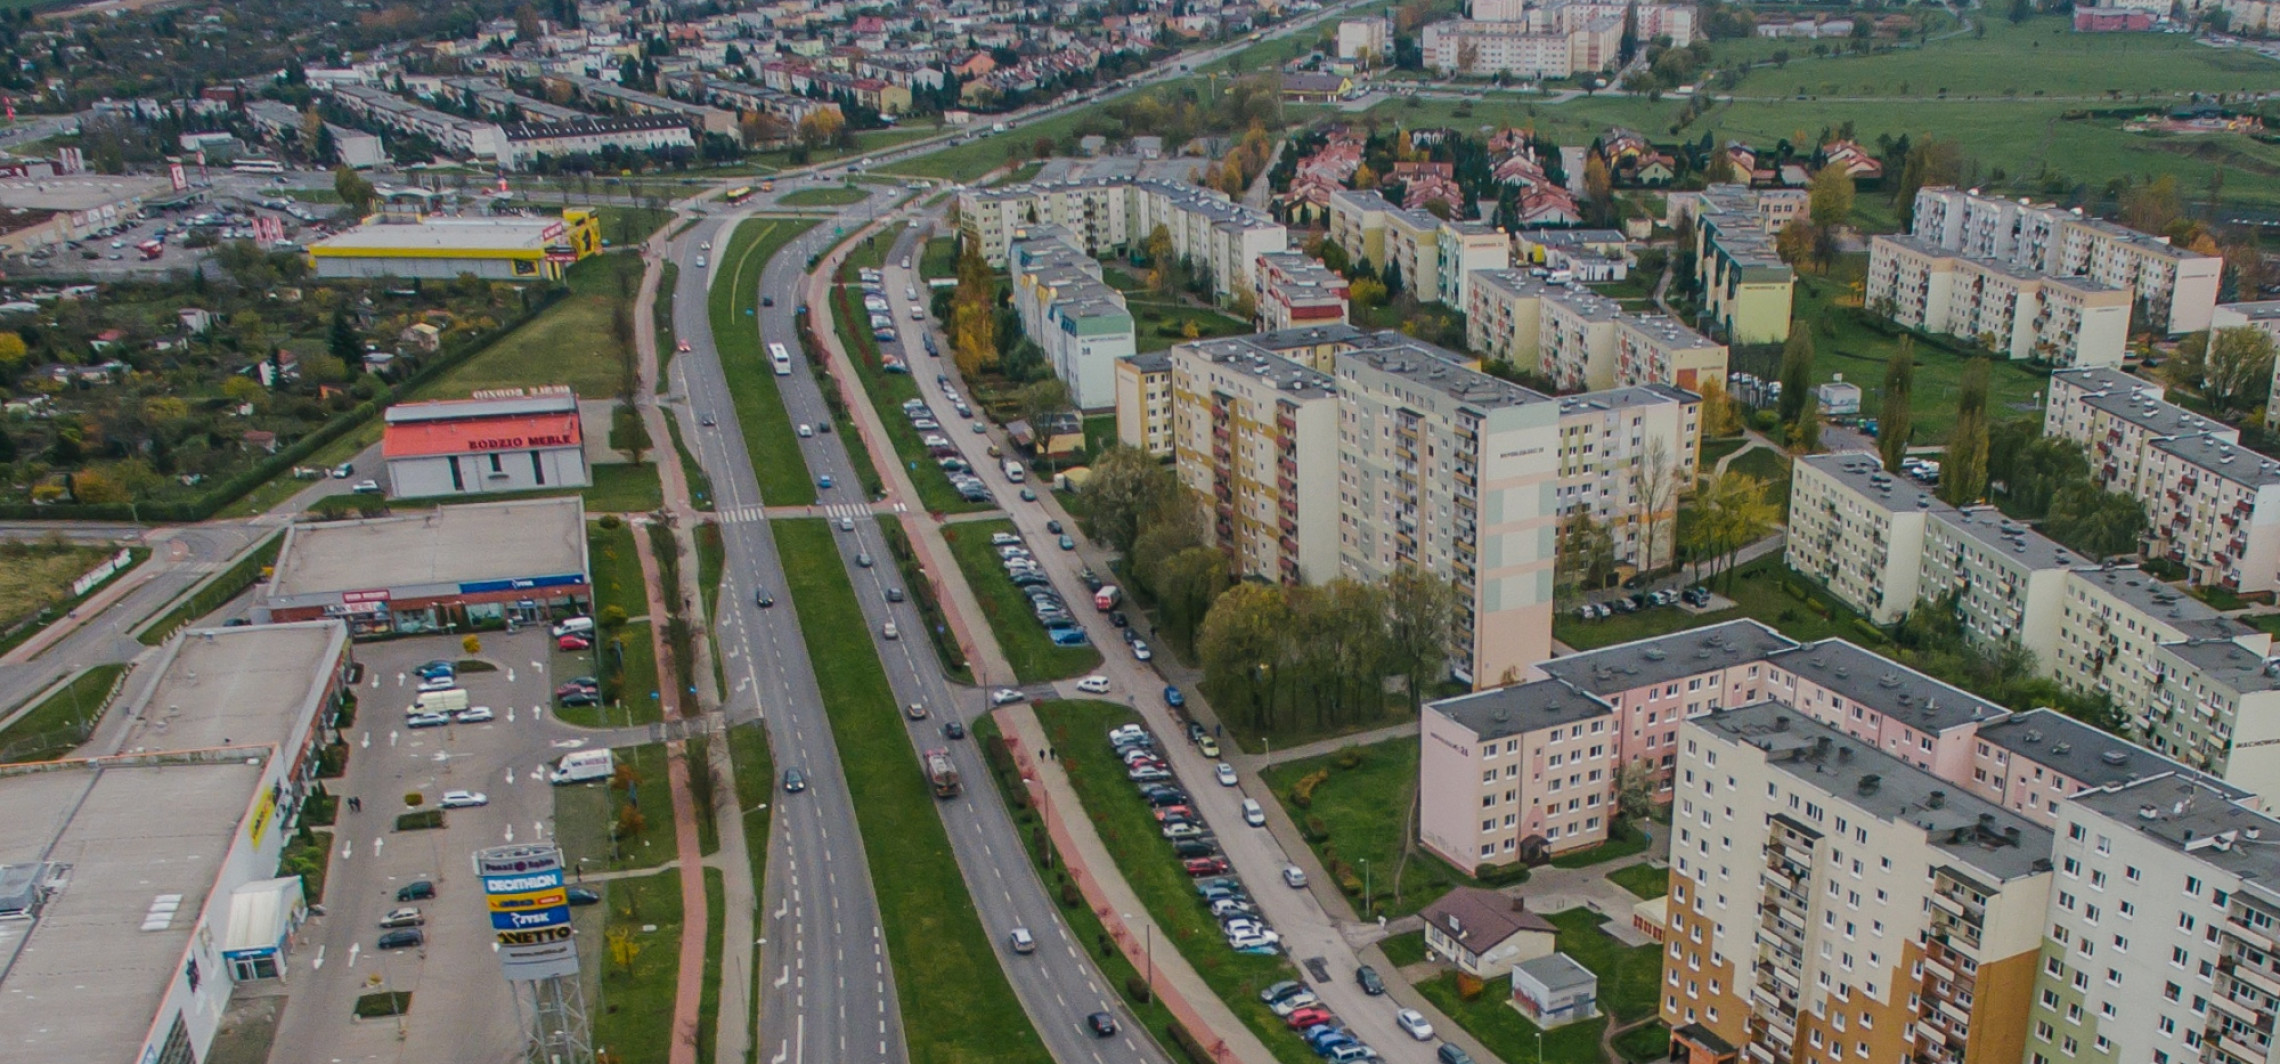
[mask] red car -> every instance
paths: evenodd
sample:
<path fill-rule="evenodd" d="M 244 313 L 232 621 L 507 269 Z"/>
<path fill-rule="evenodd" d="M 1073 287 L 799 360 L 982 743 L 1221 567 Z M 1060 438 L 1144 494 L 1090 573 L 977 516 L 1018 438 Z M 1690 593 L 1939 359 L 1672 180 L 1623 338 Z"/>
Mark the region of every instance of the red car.
<path fill-rule="evenodd" d="M 558 648 L 567 651 L 583 651 L 591 648 L 592 644 L 591 640 L 584 636 L 576 634 L 567 634 L 558 638 Z"/>
<path fill-rule="evenodd" d="M 1335 1022 L 1335 1015 L 1325 1008 L 1311 1006 L 1294 1011 L 1286 1019 L 1287 1026 L 1294 1031 L 1304 1030 L 1308 1027 Z"/>
<path fill-rule="evenodd" d="M 1231 866 L 1225 857 L 1203 857 L 1190 859 L 1183 862 L 1183 866 L 1190 877 L 1201 877 L 1221 875 L 1228 873 Z"/>
<path fill-rule="evenodd" d="M 1156 819 L 1160 822 L 1173 818 L 1191 820 L 1196 819 L 1195 809 L 1183 804 L 1159 808 L 1153 810 Z"/>

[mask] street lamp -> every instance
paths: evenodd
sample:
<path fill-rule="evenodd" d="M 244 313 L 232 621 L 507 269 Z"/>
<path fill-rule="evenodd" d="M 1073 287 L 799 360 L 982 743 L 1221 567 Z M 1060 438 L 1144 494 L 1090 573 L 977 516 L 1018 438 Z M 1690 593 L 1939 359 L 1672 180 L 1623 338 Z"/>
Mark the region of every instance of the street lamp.
<path fill-rule="evenodd" d="M 1369 858 L 1358 858 L 1365 876 L 1365 889 L 1362 898 L 1364 909 L 1363 916 L 1368 916 L 1373 907 L 1372 899 Z"/>
<path fill-rule="evenodd" d="M 1146 972 L 1144 984 L 1148 991 L 1148 999 L 1153 1001 L 1153 991 L 1152 936 L 1153 926 L 1152 922 L 1143 923 L 1144 937 L 1144 953 Z M 1122 914 L 1128 925 L 1136 918 L 1131 914 Z"/>

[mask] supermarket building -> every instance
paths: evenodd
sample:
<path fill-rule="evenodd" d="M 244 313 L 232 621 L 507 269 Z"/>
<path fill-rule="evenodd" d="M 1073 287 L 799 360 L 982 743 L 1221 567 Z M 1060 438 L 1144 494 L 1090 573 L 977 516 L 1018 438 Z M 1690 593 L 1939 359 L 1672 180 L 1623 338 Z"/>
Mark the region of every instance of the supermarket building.
<path fill-rule="evenodd" d="M 368 223 L 311 244 L 307 251 L 316 276 L 328 279 L 424 278 L 449 280 L 465 274 L 492 281 L 559 281 L 569 266 L 602 250 L 599 220 L 593 211 L 571 209 L 558 216 L 430 217 L 416 221 Z"/>

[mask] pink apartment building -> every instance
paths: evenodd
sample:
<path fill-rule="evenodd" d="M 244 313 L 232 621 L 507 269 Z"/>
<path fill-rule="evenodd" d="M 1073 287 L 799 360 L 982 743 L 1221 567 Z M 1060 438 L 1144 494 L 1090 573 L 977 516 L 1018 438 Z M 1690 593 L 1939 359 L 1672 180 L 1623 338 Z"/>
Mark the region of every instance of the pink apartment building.
<path fill-rule="evenodd" d="M 1424 845 L 1462 869 L 1534 859 L 1603 842 L 1613 807 L 1617 719 L 1610 705 L 1557 679 L 1543 679 L 1438 701 L 1427 708 L 1421 725 L 1426 771 L 1421 778 L 1421 808 L 1441 813 L 1425 817 L 1419 835 Z"/>

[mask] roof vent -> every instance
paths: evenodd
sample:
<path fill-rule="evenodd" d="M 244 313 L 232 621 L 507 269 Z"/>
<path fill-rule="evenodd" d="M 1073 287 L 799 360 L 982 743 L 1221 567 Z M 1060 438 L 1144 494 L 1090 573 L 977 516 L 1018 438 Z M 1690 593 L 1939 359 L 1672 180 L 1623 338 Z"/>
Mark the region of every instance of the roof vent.
<path fill-rule="evenodd" d="M 1642 656 L 1649 660 L 1656 661 L 1664 660 L 1667 656 L 1666 652 L 1657 647 L 1650 647 L 1642 650 Z"/>
<path fill-rule="evenodd" d="M 2160 815 L 2158 806 L 2148 803 L 2140 806 L 2138 810 L 2138 815 L 2140 819 L 2151 821 L 2158 819 Z"/>
<path fill-rule="evenodd" d="M 1888 672 L 1881 675 L 1876 682 L 1879 687 L 1888 689 L 1900 687 L 1901 681 L 1897 674 Z"/>
<path fill-rule="evenodd" d="M 2101 753 L 2100 760 L 2106 765 L 2119 767 L 2128 763 L 2128 756 L 2124 751 L 2117 749 L 2110 749 Z"/>
<path fill-rule="evenodd" d="M 1944 807 L 1947 795 L 1945 791 L 1940 789 L 1933 789 L 1927 796 L 1925 802 L 1927 808 L 1937 809 Z"/>
<path fill-rule="evenodd" d="M 1857 792 L 1863 795 L 1875 794 L 1881 786 L 1881 774 L 1871 773 L 1863 776 L 1857 782 Z"/>
<path fill-rule="evenodd" d="M 2063 756 L 2071 752 L 2071 744 L 2066 742 L 2058 742 L 2053 745 L 2052 752 L 2057 755 Z"/>

